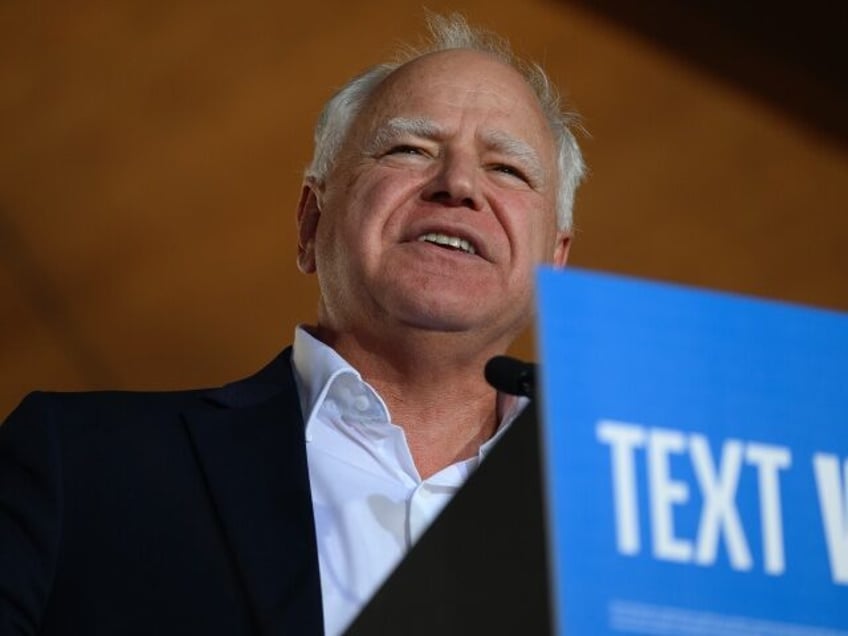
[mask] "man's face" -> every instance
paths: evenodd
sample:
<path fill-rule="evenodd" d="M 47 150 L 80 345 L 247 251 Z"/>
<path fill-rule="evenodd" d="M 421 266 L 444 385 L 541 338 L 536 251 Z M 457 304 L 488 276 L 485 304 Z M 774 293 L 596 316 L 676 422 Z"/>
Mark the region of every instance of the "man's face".
<path fill-rule="evenodd" d="M 553 260 L 564 265 L 569 238 L 556 230 L 555 211 L 557 180 L 553 137 L 534 95 L 517 71 L 482 53 L 462 50 L 431 54 L 399 68 L 377 90 L 354 123 L 327 182 L 306 188 L 299 215 L 301 236 L 300 269 L 318 272 L 321 294 L 320 323 L 337 331 L 379 330 L 400 325 L 428 330 L 479 332 L 494 341 L 509 340 L 523 328 L 531 312 L 533 272 L 536 263 Z"/>

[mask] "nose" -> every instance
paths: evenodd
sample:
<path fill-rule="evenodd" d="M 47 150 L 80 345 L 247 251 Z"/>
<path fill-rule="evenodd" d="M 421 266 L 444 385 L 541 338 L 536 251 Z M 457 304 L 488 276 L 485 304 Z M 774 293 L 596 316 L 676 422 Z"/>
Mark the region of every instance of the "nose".
<path fill-rule="evenodd" d="M 482 206 L 482 195 L 480 191 L 479 174 L 479 166 L 475 157 L 471 153 L 449 152 L 440 160 L 437 172 L 426 188 L 423 194 L 426 200 L 452 207 L 466 207 L 473 210 L 480 210 Z"/>

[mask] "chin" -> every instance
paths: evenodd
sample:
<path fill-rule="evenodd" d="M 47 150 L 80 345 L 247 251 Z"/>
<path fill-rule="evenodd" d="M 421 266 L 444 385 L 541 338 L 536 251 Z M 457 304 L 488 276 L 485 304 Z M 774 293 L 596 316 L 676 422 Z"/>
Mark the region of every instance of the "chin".
<path fill-rule="evenodd" d="M 471 329 L 481 321 L 476 311 L 470 313 L 467 302 L 446 302 L 442 299 L 435 300 L 419 297 L 411 298 L 407 296 L 390 305 L 393 309 L 389 312 L 394 314 L 399 321 L 409 326 L 425 330 L 451 332 L 459 332 Z"/>
<path fill-rule="evenodd" d="M 455 333 L 481 333 L 487 331 L 500 335 L 520 333 L 529 321 L 513 315 L 511 321 L 505 314 L 504 308 L 486 307 L 481 303 L 467 297 L 455 303 L 445 302 L 421 302 L 421 298 L 414 302 L 395 307 L 397 316 L 402 323 L 410 327 L 432 332 Z"/>
<path fill-rule="evenodd" d="M 435 281 L 431 278 L 406 277 L 384 283 L 376 300 L 386 313 L 402 324 L 424 330 L 444 332 L 477 332 L 490 331 L 497 334 L 518 333 L 525 327 L 532 315 L 531 305 L 532 299 L 525 295 L 517 297 L 487 278 L 480 278 L 463 281 L 447 278 Z M 513 296 L 511 301 L 506 300 L 507 296 Z"/>

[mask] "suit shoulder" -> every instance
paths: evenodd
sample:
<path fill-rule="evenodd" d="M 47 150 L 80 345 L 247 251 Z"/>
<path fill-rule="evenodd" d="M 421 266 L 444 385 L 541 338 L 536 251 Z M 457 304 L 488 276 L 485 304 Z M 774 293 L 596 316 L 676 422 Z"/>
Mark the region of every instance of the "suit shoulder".
<path fill-rule="evenodd" d="M 15 411 L 59 411 L 67 413 L 79 412 L 108 411 L 116 409 L 151 410 L 184 406 L 199 402 L 210 389 L 192 389 L 179 391 L 134 391 L 120 390 L 71 392 L 51 391 L 35 391 L 27 395 Z"/>
<path fill-rule="evenodd" d="M 8 417 L 7 422 L 36 419 L 43 421 L 55 419 L 62 421 L 84 420 L 89 422 L 100 421 L 121 421 L 126 422 L 156 420 L 168 420 L 166 416 L 184 412 L 244 405 L 261 400 L 280 390 L 290 390 L 293 385 L 289 362 L 290 357 L 288 348 L 259 372 L 244 379 L 217 387 L 167 391 L 142 391 L 120 390 L 72 392 L 38 391 L 30 393 Z"/>
<path fill-rule="evenodd" d="M 50 436 L 61 431 L 60 436 L 67 441 L 78 436 L 110 430 L 145 430 L 150 432 L 172 428 L 180 422 L 180 414 L 187 411 L 213 407 L 202 400 L 203 390 L 170 392 L 95 391 L 89 392 L 34 392 L 26 396 L 0 427 L 0 437 L 15 437 L 19 434 L 30 436 L 44 434 Z"/>

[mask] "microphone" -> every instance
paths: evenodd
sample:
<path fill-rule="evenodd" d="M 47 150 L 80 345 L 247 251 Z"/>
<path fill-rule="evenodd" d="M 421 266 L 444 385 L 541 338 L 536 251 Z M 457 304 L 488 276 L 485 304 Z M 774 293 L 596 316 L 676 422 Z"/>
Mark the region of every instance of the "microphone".
<path fill-rule="evenodd" d="M 495 356 L 488 361 L 485 367 L 484 375 L 488 383 L 499 391 L 508 394 L 533 398 L 535 393 L 535 384 L 536 364 L 526 362 L 507 356 Z"/>

